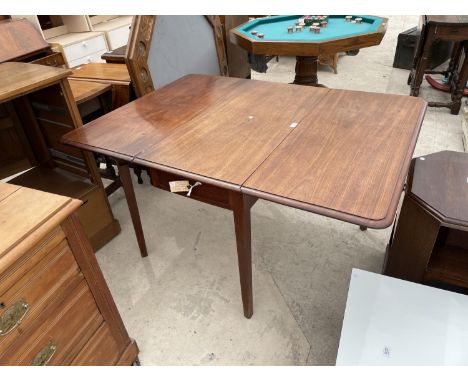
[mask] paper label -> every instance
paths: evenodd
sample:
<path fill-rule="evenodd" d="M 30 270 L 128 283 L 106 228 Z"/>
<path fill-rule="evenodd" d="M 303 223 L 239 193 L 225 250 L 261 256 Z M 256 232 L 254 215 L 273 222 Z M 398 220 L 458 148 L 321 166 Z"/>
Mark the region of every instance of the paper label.
<path fill-rule="evenodd" d="M 189 191 L 190 187 L 189 181 L 171 181 L 173 182 L 169 182 L 170 190 L 170 191 L 174 193 L 185 192 L 185 193 Z"/>

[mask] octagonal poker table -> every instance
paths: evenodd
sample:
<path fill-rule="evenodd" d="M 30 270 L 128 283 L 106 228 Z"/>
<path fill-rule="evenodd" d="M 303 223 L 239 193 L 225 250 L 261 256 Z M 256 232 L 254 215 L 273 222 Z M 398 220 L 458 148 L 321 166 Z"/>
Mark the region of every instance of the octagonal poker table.
<path fill-rule="evenodd" d="M 323 86 L 318 83 L 317 74 L 317 68 L 318 56 L 324 54 L 329 55 L 341 52 L 357 51 L 362 48 L 379 45 L 386 31 L 388 19 L 376 16 L 363 16 L 353 15 L 348 22 L 345 15 L 339 15 L 327 16 L 327 27 L 320 27 L 320 34 L 310 31 L 308 25 L 299 32 L 295 32 L 295 23 L 305 16 L 295 15 L 286 16 L 271 16 L 254 19 L 235 28 L 230 31 L 231 42 L 240 46 L 253 54 L 266 55 L 273 55 L 296 56 L 296 63 L 294 84 L 314 86 Z M 288 32 L 288 27 L 293 27 L 293 33 Z M 363 19 L 360 23 L 356 22 L 357 18 Z"/>

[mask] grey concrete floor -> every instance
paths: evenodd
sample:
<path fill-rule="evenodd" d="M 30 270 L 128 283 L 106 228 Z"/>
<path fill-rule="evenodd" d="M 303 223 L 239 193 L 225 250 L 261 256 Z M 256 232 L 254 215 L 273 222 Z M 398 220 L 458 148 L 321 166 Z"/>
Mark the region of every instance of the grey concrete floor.
<path fill-rule="evenodd" d="M 380 273 L 390 229 L 361 231 L 356 226 L 261 200 L 252 209 L 254 316 L 249 321 L 243 317 L 238 276 L 233 220 L 230 212 L 152 188 L 146 176 L 145 184 L 135 186 L 150 256 L 141 260 L 123 193 L 119 189 L 110 199 L 113 210 L 122 227 L 121 234 L 99 251 L 97 257 L 130 335 L 137 340 L 141 352 L 140 357 L 143 365 L 334 365 L 336 357 L 350 276 L 352 267 Z M 328 87 L 403 94 L 410 93 L 406 81 L 409 71 L 392 68 L 398 33 L 417 24 L 417 16 L 390 17 L 387 34 L 379 46 L 363 49 L 356 57 L 340 56 L 337 76 L 327 67 L 320 68 L 319 80 Z M 461 116 L 452 116 L 447 109 L 428 109 L 417 145 L 415 156 L 446 149 L 462 151 Z M 281 57 L 278 63 L 271 60 L 267 74 L 252 73 L 253 79 L 288 83 L 293 80 L 295 58 Z M 427 99 L 447 99 L 448 95 L 434 92 L 425 82 L 420 95 Z"/>

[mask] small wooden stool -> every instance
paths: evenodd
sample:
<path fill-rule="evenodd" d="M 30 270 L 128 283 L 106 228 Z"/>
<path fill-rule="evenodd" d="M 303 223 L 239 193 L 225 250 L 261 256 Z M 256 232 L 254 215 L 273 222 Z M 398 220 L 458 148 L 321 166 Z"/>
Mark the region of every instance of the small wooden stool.
<path fill-rule="evenodd" d="M 449 80 L 451 92 L 451 102 L 429 102 L 428 105 L 435 107 L 445 107 L 449 108 L 452 114 L 458 114 L 461 106 L 461 101 L 468 76 L 468 16 L 429 16 L 421 16 L 421 36 L 416 47 L 414 60 L 412 69 L 408 79 L 408 83 L 411 87 L 410 96 L 418 96 L 424 74 L 443 74 L 449 76 Z M 454 41 L 454 46 L 450 62 L 448 66 L 447 70 L 439 71 L 427 70 L 428 65 L 431 57 L 433 44 L 437 40 Z M 460 65 L 461 54 L 464 49 L 465 57 L 462 64 Z"/>
<path fill-rule="evenodd" d="M 426 283 L 437 286 L 468 288 L 468 187 L 467 183 L 468 169 L 468 153 L 444 151 L 413 159 L 409 173 L 408 186 L 400 213 L 389 243 L 384 271 L 386 275 L 418 283 Z"/>

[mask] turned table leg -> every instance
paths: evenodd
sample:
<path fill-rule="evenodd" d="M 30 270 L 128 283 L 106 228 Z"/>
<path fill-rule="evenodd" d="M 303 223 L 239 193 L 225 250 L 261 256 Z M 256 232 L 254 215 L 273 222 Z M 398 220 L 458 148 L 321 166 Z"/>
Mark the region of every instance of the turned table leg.
<path fill-rule="evenodd" d="M 252 271 L 251 248 L 251 226 L 250 209 L 256 199 L 238 192 L 233 191 L 230 196 L 230 202 L 234 217 L 236 239 L 241 290 L 244 314 L 245 318 L 251 318 L 253 313 Z"/>
<path fill-rule="evenodd" d="M 465 54 L 464 60 L 459 73 L 457 80 L 454 85 L 455 89 L 453 89 L 452 94 L 452 99 L 451 114 L 457 115 L 461 107 L 462 98 L 463 96 L 465 87 L 468 80 L 468 41 L 465 41 L 463 45 L 464 50 Z"/>
<path fill-rule="evenodd" d="M 410 95 L 413 96 L 418 97 L 420 88 L 426 68 L 427 68 L 432 55 L 432 49 L 434 41 L 434 32 L 432 28 L 428 28 L 428 29 L 420 57 L 415 59 L 415 68 L 414 73 L 411 79 L 411 84 Z"/>
<path fill-rule="evenodd" d="M 308 86 L 325 87 L 318 83 L 317 73 L 318 61 L 318 56 L 297 56 L 296 59 L 295 74 L 296 72 L 295 78 L 293 84 L 304 85 Z"/>
<path fill-rule="evenodd" d="M 126 199 L 130 213 L 140 251 L 142 257 L 148 256 L 146 245 L 141 222 L 131 177 L 128 163 L 117 162 L 119 176 L 123 187 Z"/>

